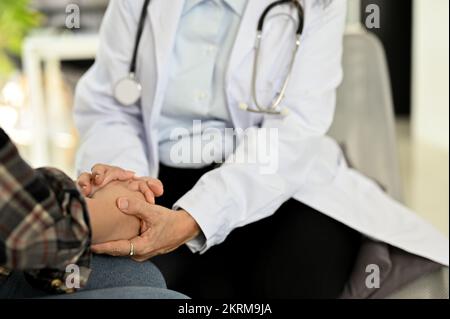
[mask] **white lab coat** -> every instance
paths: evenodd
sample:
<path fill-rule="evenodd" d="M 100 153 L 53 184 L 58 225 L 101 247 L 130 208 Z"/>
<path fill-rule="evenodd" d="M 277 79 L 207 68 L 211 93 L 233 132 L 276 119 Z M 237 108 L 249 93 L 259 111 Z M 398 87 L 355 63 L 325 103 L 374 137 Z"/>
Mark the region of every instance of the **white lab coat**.
<path fill-rule="evenodd" d="M 342 39 L 345 23 L 346 0 L 327 1 L 303 0 L 306 21 L 301 46 L 283 105 L 291 111 L 284 119 L 251 114 L 239 109 L 239 103 L 245 102 L 251 105 L 251 79 L 257 22 L 263 11 L 273 0 L 249 0 L 231 56 L 226 78 L 226 91 L 232 120 L 236 128 L 249 128 L 247 146 L 237 146 L 236 154 L 249 153 L 252 143 L 257 143 L 255 132 L 263 128 L 278 128 L 279 140 L 279 170 L 274 174 L 262 174 L 258 164 L 226 164 L 202 177 L 195 187 L 177 203 L 191 214 L 199 224 L 206 238 L 206 243 L 202 248 L 190 243 L 193 251 L 205 251 L 212 246 L 223 242 L 232 230 L 272 215 L 287 199 L 294 198 L 372 238 L 448 266 L 449 240 L 405 207 L 388 197 L 375 183 L 348 167 L 340 149 L 334 141 L 325 135 L 332 123 L 335 106 L 335 91 L 341 80 Z M 143 94 L 139 105 L 124 108 L 113 99 L 112 88 L 117 81 L 127 75 L 143 0 L 111 0 L 101 30 L 101 41 L 96 62 L 79 83 L 76 94 L 75 118 L 82 140 L 77 162 L 80 171 L 89 170 L 96 163 L 106 163 L 134 170 L 142 176 L 158 176 L 158 134 L 157 125 L 168 82 L 168 67 L 180 15 L 184 0 L 155 0 L 151 2 L 138 56 L 138 76 L 143 87 Z M 260 99 L 269 103 L 284 78 L 293 43 L 294 27 L 287 16 L 278 14 L 292 9 L 285 7 L 271 13 L 267 21 L 258 84 Z"/>

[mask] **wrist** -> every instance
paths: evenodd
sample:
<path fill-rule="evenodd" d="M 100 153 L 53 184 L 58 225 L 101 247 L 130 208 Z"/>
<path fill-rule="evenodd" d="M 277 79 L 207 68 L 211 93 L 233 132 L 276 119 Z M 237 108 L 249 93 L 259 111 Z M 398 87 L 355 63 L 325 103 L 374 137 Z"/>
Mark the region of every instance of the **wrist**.
<path fill-rule="evenodd" d="M 201 233 L 201 229 L 200 227 L 194 218 L 186 211 L 182 209 L 178 211 L 179 216 L 182 220 L 180 224 L 182 225 L 183 229 L 182 233 L 185 234 L 185 238 L 186 238 L 185 242 L 187 242 L 198 237 Z"/>

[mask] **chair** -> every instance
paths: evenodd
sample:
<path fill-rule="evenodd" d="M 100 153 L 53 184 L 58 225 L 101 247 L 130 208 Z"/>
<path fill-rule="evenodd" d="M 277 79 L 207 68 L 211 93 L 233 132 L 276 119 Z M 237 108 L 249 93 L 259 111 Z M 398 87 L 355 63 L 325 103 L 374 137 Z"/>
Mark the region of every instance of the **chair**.
<path fill-rule="evenodd" d="M 402 201 L 402 191 L 396 142 L 395 123 L 389 76 L 384 51 L 380 42 L 373 34 L 362 31 L 346 34 L 344 41 L 344 55 L 343 59 L 344 79 L 337 93 L 337 106 L 334 123 L 329 134 L 341 144 L 351 165 L 379 183 L 393 198 Z"/>
<path fill-rule="evenodd" d="M 397 151 L 394 112 L 389 75 L 383 46 L 375 36 L 362 30 L 345 34 L 344 43 L 344 54 L 343 58 L 344 78 L 342 85 L 338 88 L 336 114 L 334 123 L 329 134 L 340 143 L 347 157 L 349 164 L 377 182 L 395 199 L 402 201 L 402 188 L 399 169 L 399 163 Z M 449 297 L 448 276 L 448 268 L 444 267 L 440 271 L 421 278 L 405 287 L 390 298 L 415 298 L 424 299 Z"/>

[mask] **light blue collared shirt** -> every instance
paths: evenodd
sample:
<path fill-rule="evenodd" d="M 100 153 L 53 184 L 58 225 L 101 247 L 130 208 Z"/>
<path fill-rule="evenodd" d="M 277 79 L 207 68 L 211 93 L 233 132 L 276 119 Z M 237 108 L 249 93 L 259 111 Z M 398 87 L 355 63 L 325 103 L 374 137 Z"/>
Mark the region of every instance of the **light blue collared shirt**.
<path fill-rule="evenodd" d="M 196 139 L 201 140 L 200 135 L 197 129 L 193 127 L 193 120 L 201 120 L 201 132 L 213 128 L 223 131 L 233 126 L 227 106 L 227 100 L 225 90 L 225 76 L 231 52 L 247 2 L 247 0 L 186 0 L 179 24 L 170 66 L 170 75 L 167 92 L 163 104 L 161 118 L 159 124 L 159 150 L 160 160 L 164 165 L 179 167 L 199 167 L 208 165 L 215 161 L 221 160 L 225 153 L 230 152 L 222 148 L 223 154 L 216 154 L 216 158 L 194 163 L 175 163 L 171 157 L 171 150 L 175 144 L 185 143 L 190 145 Z M 171 140 L 171 134 L 181 127 L 185 133 L 181 139 Z"/>

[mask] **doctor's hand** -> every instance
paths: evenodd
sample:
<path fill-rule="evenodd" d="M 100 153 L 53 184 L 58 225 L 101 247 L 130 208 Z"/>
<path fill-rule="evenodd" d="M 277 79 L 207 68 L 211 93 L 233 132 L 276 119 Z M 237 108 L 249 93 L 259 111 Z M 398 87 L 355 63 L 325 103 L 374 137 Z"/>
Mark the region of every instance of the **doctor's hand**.
<path fill-rule="evenodd" d="M 136 177 L 134 172 L 113 166 L 101 164 L 98 164 L 93 166 L 90 173 L 85 173 L 81 174 L 77 181 L 77 183 L 83 195 L 87 197 L 91 197 L 98 191 L 113 181 L 127 181 L 132 179 L 136 182 L 132 185 L 144 195 L 146 200 L 151 203 L 154 203 L 154 198 L 163 195 L 163 185 L 158 179 L 150 178 L 151 177 L 145 178 Z"/>
<path fill-rule="evenodd" d="M 134 245 L 134 252 L 133 259 L 140 262 L 145 261 L 153 257 L 171 252 L 175 250 L 182 245 L 197 237 L 201 232 L 200 228 L 194 219 L 185 210 L 176 211 L 160 206 L 150 204 L 142 200 L 131 198 L 118 198 L 117 205 L 122 212 L 129 215 L 137 217 L 141 220 L 141 235 L 129 240 L 122 240 L 110 242 L 92 246 L 93 252 L 99 254 L 106 254 L 116 256 L 129 256 L 131 243 Z"/>

